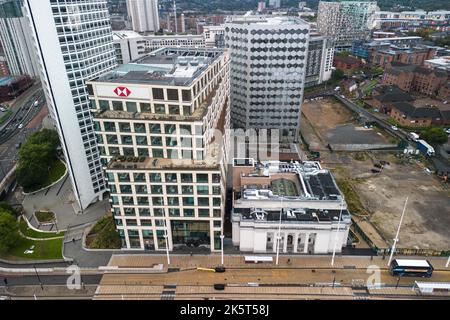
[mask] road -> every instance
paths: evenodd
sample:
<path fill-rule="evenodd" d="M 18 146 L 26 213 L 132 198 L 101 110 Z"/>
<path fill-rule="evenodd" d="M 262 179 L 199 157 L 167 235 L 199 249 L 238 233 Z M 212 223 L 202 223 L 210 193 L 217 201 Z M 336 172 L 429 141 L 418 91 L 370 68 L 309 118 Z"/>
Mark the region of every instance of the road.
<path fill-rule="evenodd" d="M 15 164 L 17 160 L 18 149 L 17 146 L 24 143 L 28 136 L 40 129 L 40 125 L 30 128 L 27 127 L 28 123 L 39 113 L 45 104 L 45 100 L 41 86 L 37 84 L 24 93 L 16 100 L 11 108 L 14 110 L 14 114 L 5 125 L 3 125 L 0 131 L 0 180 L 2 180 Z M 34 105 L 35 101 L 40 102 L 36 108 Z M 17 128 L 22 124 L 21 129 Z"/>

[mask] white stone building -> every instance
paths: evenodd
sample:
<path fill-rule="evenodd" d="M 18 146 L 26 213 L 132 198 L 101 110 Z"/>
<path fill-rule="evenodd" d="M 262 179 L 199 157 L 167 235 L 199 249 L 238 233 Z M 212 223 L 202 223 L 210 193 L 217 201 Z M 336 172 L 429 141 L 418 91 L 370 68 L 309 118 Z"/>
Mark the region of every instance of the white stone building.
<path fill-rule="evenodd" d="M 24 7 L 31 26 L 33 39 L 39 62 L 42 81 L 50 114 L 55 121 L 70 175 L 74 193 L 82 210 L 102 197 L 106 188 L 90 110 L 90 103 L 85 81 L 115 68 L 116 62 L 108 10 L 106 4 L 106 0 L 77 1 L 73 0 L 24 0 Z"/>
<path fill-rule="evenodd" d="M 330 172 L 323 169 L 318 162 L 291 163 L 275 162 L 256 163 L 251 159 L 234 159 L 233 172 L 233 204 L 232 223 L 233 245 L 245 252 L 264 253 L 275 253 L 277 249 L 277 238 L 281 237 L 279 244 L 279 253 L 327 254 L 334 251 L 340 252 L 347 243 L 351 219 L 347 206 Z"/>
<path fill-rule="evenodd" d="M 206 47 L 210 48 L 217 47 L 218 42 L 220 37 L 224 37 L 225 33 L 225 25 L 220 25 L 218 26 L 204 26 L 203 29 L 203 33 L 205 44 Z"/>
<path fill-rule="evenodd" d="M 306 72 L 305 87 L 310 87 L 316 85 L 318 85 L 331 79 L 333 69 L 334 49 L 334 43 L 332 38 L 320 35 L 320 34 L 311 32 L 310 36 L 308 50 L 308 54 Z"/>
<path fill-rule="evenodd" d="M 132 63 L 120 67 L 89 82 L 98 142 L 107 174 L 113 214 L 125 248 L 136 249 L 165 250 L 165 236 L 167 231 L 169 249 L 187 245 L 204 246 L 214 251 L 220 250 L 220 236 L 223 231 L 225 200 L 227 151 L 230 120 L 229 79 L 229 55 L 222 50 L 202 49 L 163 48 Z"/>

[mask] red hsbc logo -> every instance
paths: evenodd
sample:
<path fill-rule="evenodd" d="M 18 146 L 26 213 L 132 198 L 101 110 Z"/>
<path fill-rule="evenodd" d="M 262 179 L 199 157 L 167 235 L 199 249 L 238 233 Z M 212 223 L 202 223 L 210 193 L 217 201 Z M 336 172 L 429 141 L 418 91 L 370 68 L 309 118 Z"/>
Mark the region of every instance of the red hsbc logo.
<path fill-rule="evenodd" d="M 115 94 L 120 97 L 128 97 L 131 93 L 131 92 L 128 88 L 124 87 L 117 87 L 114 91 Z"/>

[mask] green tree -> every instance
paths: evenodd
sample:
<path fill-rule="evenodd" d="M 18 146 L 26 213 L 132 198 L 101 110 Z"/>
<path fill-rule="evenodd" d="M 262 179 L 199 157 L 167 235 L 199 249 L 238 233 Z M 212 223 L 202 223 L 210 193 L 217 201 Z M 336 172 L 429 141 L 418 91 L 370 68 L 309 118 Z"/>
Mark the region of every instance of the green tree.
<path fill-rule="evenodd" d="M 0 211 L 4 211 L 10 213 L 10 214 L 15 216 L 16 214 L 16 210 L 9 204 L 5 202 L 0 202 Z"/>
<path fill-rule="evenodd" d="M 343 79 L 345 75 L 344 71 L 340 69 L 337 69 L 333 71 L 331 80 L 334 82 L 337 82 Z"/>
<path fill-rule="evenodd" d="M 443 144 L 447 142 L 448 141 L 448 137 L 447 135 L 442 128 L 436 127 L 432 127 L 425 130 L 421 133 L 421 137 L 428 142 L 432 144 Z"/>
<path fill-rule="evenodd" d="M 4 254 L 8 252 L 15 244 L 19 239 L 18 227 L 18 223 L 15 217 L 8 212 L 0 208 L 0 254 Z"/>

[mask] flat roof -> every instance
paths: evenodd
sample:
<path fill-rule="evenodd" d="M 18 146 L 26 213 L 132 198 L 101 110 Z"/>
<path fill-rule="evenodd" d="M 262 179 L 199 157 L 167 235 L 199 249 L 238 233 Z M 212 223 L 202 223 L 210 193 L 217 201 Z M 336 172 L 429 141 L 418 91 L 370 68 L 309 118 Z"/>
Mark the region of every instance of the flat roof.
<path fill-rule="evenodd" d="M 218 49 L 196 48 L 161 48 L 128 64 L 122 65 L 107 73 L 97 78 L 92 80 L 92 82 L 129 83 L 133 84 L 150 84 L 180 86 L 188 86 L 205 70 L 224 53 L 224 50 Z"/>
<path fill-rule="evenodd" d="M 398 266 L 402 266 L 421 267 L 429 267 L 430 265 L 428 261 L 426 260 L 417 260 L 399 259 L 395 259 L 398 265 Z"/>

